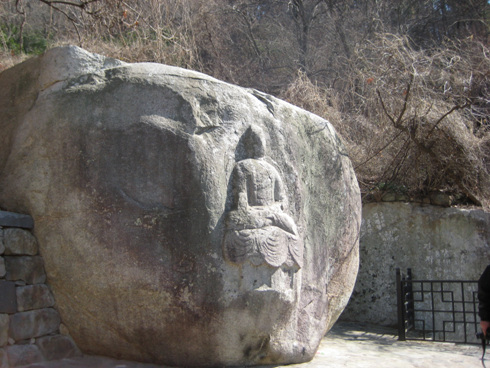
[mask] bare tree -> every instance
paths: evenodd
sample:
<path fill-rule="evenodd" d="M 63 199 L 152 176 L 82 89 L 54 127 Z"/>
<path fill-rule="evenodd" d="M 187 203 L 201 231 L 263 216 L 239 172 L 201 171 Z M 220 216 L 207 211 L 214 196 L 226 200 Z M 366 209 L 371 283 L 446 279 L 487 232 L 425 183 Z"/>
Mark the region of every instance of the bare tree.
<path fill-rule="evenodd" d="M 428 0 L 289 0 L 37 0 L 5 0 L 0 3 L 0 55 L 13 62 L 13 44 L 23 52 L 26 48 L 28 32 L 41 14 L 50 22 L 42 25 L 52 44 L 74 42 L 90 50 L 128 61 L 155 61 L 200 70 L 221 79 L 244 86 L 257 88 L 284 98 L 332 121 L 349 147 L 364 198 L 377 197 L 388 189 L 415 196 L 434 190 L 444 190 L 475 204 L 487 206 L 490 195 L 489 173 L 490 95 L 488 32 L 488 1 Z"/>

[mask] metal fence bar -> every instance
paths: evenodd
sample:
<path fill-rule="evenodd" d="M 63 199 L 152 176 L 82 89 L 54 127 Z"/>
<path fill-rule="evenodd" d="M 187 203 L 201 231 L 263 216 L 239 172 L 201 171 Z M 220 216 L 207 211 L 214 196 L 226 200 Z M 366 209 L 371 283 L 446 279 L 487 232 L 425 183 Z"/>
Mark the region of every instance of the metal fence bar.
<path fill-rule="evenodd" d="M 406 329 L 409 329 L 414 328 L 414 298 L 413 289 L 412 276 L 412 272 L 411 268 L 408 268 L 407 271 L 406 282 L 407 280 L 405 291 L 406 302 L 407 312 L 405 317 L 407 326 L 406 325 Z"/>
<path fill-rule="evenodd" d="M 434 283 L 430 283 L 430 287 L 431 305 L 431 318 L 432 324 L 431 322 L 432 330 L 432 339 L 435 340 L 435 320 L 434 301 Z M 423 331 L 424 333 L 424 341 L 425 339 L 425 331 Z"/>
<path fill-rule="evenodd" d="M 402 341 L 406 341 L 405 335 L 405 331 L 404 300 L 404 296 L 402 295 L 403 285 L 402 286 L 401 272 L 398 267 L 396 270 L 396 281 L 397 299 L 397 303 L 398 325 L 398 340 Z"/>
<path fill-rule="evenodd" d="M 462 303 L 462 309 L 463 325 L 464 337 L 464 341 L 465 343 L 468 342 L 467 330 L 466 326 L 466 321 L 465 304 L 464 289 L 464 285 L 465 284 L 461 283 L 461 287 Z M 453 327 L 456 329 L 456 326 Z"/>
<path fill-rule="evenodd" d="M 396 268 L 398 330 L 399 341 L 412 340 L 422 340 L 471 343 L 477 343 L 476 334 L 478 329 L 477 308 L 477 281 L 461 280 L 412 280 L 411 268 L 407 270 L 407 277 L 403 276 L 399 268 Z M 473 329 L 474 334 L 470 333 Z"/>

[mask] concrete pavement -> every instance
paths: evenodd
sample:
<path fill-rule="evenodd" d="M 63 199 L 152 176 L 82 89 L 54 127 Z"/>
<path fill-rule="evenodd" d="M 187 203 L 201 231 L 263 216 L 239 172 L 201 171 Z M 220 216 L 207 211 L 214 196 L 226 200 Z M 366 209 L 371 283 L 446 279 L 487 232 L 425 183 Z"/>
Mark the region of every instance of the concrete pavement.
<path fill-rule="evenodd" d="M 300 366 L 306 368 L 330 367 L 334 368 L 347 367 L 372 368 L 456 368 L 478 368 L 482 367 L 481 354 L 481 348 L 476 345 L 469 345 L 415 341 L 397 341 L 396 330 L 369 326 L 359 326 L 358 324 L 338 323 L 334 327 L 323 340 L 315 358 L 312 362 Z M 487 364 L 490 368 L 490 360 L 486 359 Z"/>
<path fill-rule="evenodd" d="M 397 341 L 396 331 L 392 329 L 342 322 L 338 322 L 323 340 L 315 358 L 310 362 L 302 364 L 289 365 L 288 368 L 338 368 L 342 367 L 375 368 L 475 368 L 490 368 L 490 353 L 483 363 L 481 359 L 481 347 L 474 345 L 462 345 L 458 344 L 410 341 L 404 342 Z M 80 358 L 32 364 L 24 368 L 162 368 L 162 366 L 116 360 L 101 357 L 85 356 Z"/>

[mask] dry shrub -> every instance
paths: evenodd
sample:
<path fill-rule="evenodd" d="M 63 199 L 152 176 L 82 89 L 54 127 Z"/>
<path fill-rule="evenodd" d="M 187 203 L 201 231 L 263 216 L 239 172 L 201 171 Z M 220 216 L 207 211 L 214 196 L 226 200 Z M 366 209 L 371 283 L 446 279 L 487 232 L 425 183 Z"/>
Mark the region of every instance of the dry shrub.
<path fill-rule="evenodd" d="M 320 87 L 302 73 L 292 82 L 282 96 L 291 102 L 329 119 L 343 137 L 350 150 L 353 163 L 365 199 L 378 198 L 386 191 L 397 192 L 414 197 L 424 195 L 432 191 L 444 191 L 454 195 L 462 202 L 488 207 L 490 195 L 490 124 L 488 120 L 490 105 L 489 86 L 490 54 L 484 46 L 470 39 L 429 50 L 418 50 L 412 47 L 409 38 L 381 33 L 376 40 L 356 49 L 355 56 L 346 63 L 341 85 L 334 90 Z"/>
<path fill-rule="evenodd" d="M 201 10 L 202 2 L 189 0 L 168 0 L 164 1 L 152 0 L 145 1 L 129 0 L 84 0 L 85 5 L 81 6 L 82 2 L 58 2 L 49 0 L 31 1 L 24 0 L 20 2 L 25 5 L 25 16 L 27 24 L 43 23 L 37 26 L 38 32 L 42 26 L 50 47 L 69 44 L 75 44 L 93 52 L 100 53 L 130 62 L 149 61 L 181 66 L 200 70 L 198 53 L 194 33 L 194 25 Z M 19 22 L 15 0 L 7 0 L 0 4 L 0 24 L 7 24 L 11 21 L 15 21 L 13 26 L 18 28 Z M 3 55 L 2 61 L 8 55 Z"/>
<path fill-rule="evenodd" d="M 13 66 L 27 59 L 29 56 L 25 54 L 12 54 L 10 50 L 2 45 L 1 47 L 0 45 L 0 72 Z"/>
<path fill-rule="evenodd" d="M 326 119 L 333 125 L 340 136 L 344 144 L 348 149 L 352 157 L 359 157 L 365 154 L 365 145 L 369 140 L 365 130 L 368 126 L 366 119 L 362 118 L 354 123 L 347 121 L 352 117 L 347 114 L 341 113 L 343 101 L 337 91 L 333 89 L 321 87 L 317 84 L 311 81 L 304 72 L 299 71 L 295 79 L 279 97 L 291 103 Z M 359 144 L 362 140 L 364 144 Z"/>
<path fill-rule="evenodd" d="M 304 72 L 299 71 L 296 78 L 280 96 L 282 98 L 304 109 L 324 117 L 328 116 L 331 121 L 341 121 L 341 115 L 338 106 L 338 96 L 334 90 L 320 87 L 311 81 Z"/>
<path fill-rule="evenodd" d="M 487 206 L 490 193 L 489 167 L 488 94 L 490 62 L 486 47 L 468 40 L 457 45 L 447 45 L 444 49 L 418 50 L 412 48 L 409 39 L 391 35 L 381 35 L 366 49 L 358 50 L 357 81 L 371 81 L 370 87 L 357 99 L 363 103 L 364 114 L 368 116 L 373 128 L 385 127 L 372 154 L 359 165 L 357 170 L 360 177 L 374 176 L 378 185 L 382 183 L 387 187 L 403 187 L 412 192 L 424 192 L 440 190 L 463 195 L 475 204 Z M 383 152 L 391 161 L 380 162 L 378 156 Z M 479 55 L 467 51 L 479 49 Z M 376 156 L 369 162 L 370 156 Z"/>
<path fill-rule="evenodd" d="M 298 46 L 297 29 L 292 27 L 290 9 L 284 2 L 201 0 L 109 0 L 91 1 L 82 8 L 55 1 L 57 9 L 42 14 L 37 10 L 13 18 L 16 0 L 0 1 L 0 21 L 8 23 L 12 19 L 32 21 L 31 15 L 41 16 L 48 20 L 47 34 L 56 36 L 49 42 L 56 44 L 76 43 L 89 50 L 130 62 L 153 61 L 199 70 L 227 81 L 268 91 L 331 121 L 349 149 L 364 198 L 378 197 L 388 190 L 411 196 L 424 195 L 431 191 L 442 190 L 460 197 L 463 201 L 488 207 L 490 195 L 489 149 L 490 121 L 490 52 L 484 44 L 471 37 L 428 47 L 429 41 L 424 42 L 424 49 L 418 48 L 406 37 L 383 32 L 387 27 L 375 13 L 365 17 L 363 8 L 351 14 L 348 7 L 322 8 L 317 1 L 297 2 L 324 9 L 309 21 L 316 20 L 309 39 L 304 39 L 305 60 L 316 68 L 302 68 L 297 74 Z M 21 56 L 11 55 L 7 46 L 0 44 L 0 69 L 13 65 Z M 37 4 L 46 8 L 46 4 L 24 0 L 25 4 Z M 369 25 L 360 30 L 359 25 Z"/>
<path fill-rule="evenodd" d="M 175 65 L 190 68 L 199 69 L 199 60 L 197 55 L 193 32 L 194 12 L 199 12 L 199 3 L 188 0 L 182 1 L 164 1 L 150 0 L 145 2 L 137 1 L 120 1 L 106 2 L 106 6 L 96 13 L 94 22 L 85 22 L 86 26 L 81 42 L 85 48 L 131 62 L 147 61 Z"/>

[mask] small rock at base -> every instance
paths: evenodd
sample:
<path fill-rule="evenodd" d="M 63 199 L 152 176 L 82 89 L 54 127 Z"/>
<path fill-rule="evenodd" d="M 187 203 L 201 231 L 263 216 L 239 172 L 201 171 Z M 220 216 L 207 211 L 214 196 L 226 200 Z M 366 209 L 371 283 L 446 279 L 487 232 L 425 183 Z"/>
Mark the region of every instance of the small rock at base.
<path fill-rule="evenodd" d="M 68 329 L 65 324 L 61 323 L 59 328 L 60 332 L 61 335 L 65 335 L 69 336 L 70 334 Z"/>
<path fill-rule="evenodd" d="M 61 359 L 74 357 L 81 356 L 81 352 L 70 337 L 62 335 L 53 335 L 39 338 L 36 340 L 36 344 L 39 348 L 43 355 L 47 360 L 57 360 Z"/>
<path fill-rule="evenodd" d="M 14 367 L 31 364 L 44 361 L 45 360 L 41 353 L 39 349 L 36 345 L 26 344 L 28 345 L 16 345 L 8 346 L 6 349 L 8 360 L 10 367 Z"/>
<path fill-rule="evenodd" d="M 9 368 L 7 354 L 5 349 L 1 348 L 0 349 L 0 368 Z"/>
<path fill-rule="evenodd" d="M 9 334 L 15 341 L 19 341 L 49 334 L 59 330 L 60 318 L 58 312 L 52 308 L 44 308 L 46 309 L 41 309 L 25 312 L 16 313 L 10 317 L 10 329 Z"/>

